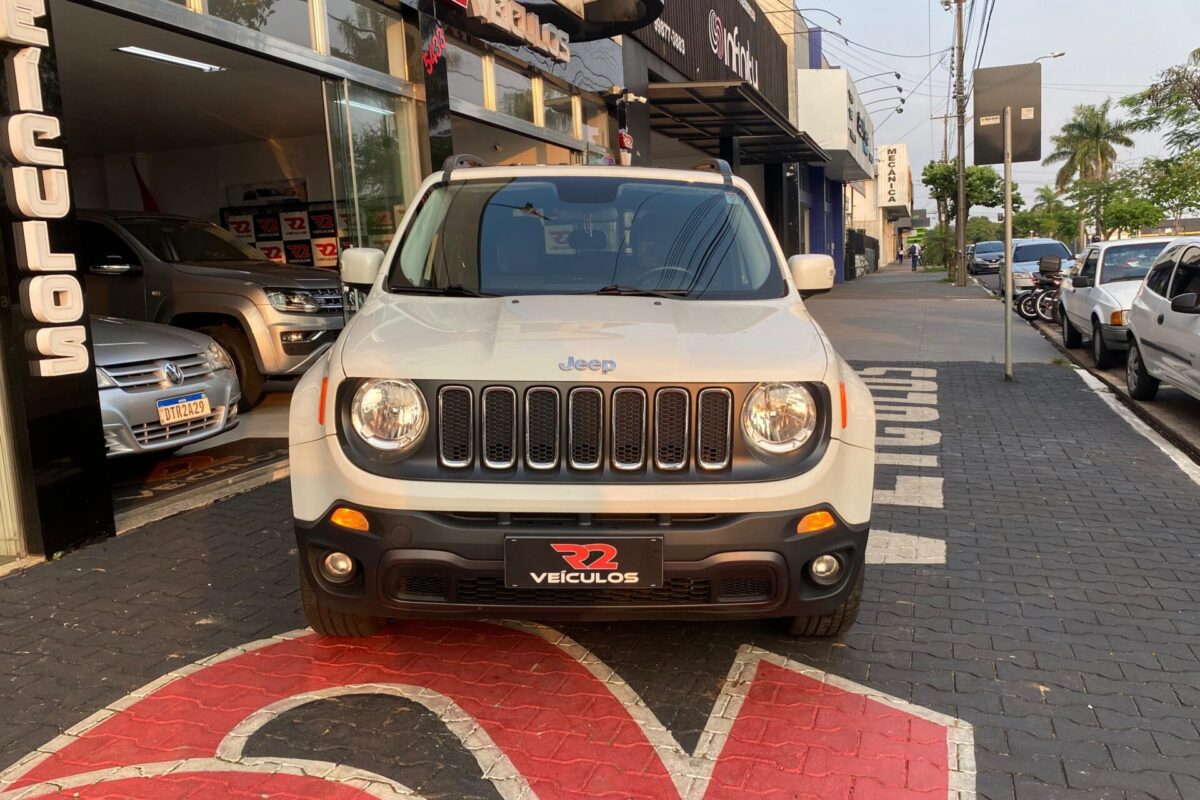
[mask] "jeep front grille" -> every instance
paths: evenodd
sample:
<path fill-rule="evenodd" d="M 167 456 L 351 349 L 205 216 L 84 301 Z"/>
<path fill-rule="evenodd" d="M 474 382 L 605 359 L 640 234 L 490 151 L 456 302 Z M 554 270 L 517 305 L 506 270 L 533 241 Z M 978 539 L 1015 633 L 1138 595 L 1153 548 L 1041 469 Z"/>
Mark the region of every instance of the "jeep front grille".
<path fill-rule="evenodd" d="M 671 386 L 650 393 L 640 387 L 618 387 L 607 392 L 595 387 L 534 386 L 523 390 L 507 386 L 492 386 L 474 390 L 461 384 L 437 387 L 437 455 L 441 466 L 464 470 L 478 466 L 487 471 L 512 470 L 520 463 L 527 470 L 545 473 L 564 469 L 584 473 L 608 469 L 616 473 L 633 473 L 645 470 L 684 473 L 691 467 L 706 471 L 724 470 L 732 464 L 733 396 L 729 389 L 714 387 L 694 392 Z"/>

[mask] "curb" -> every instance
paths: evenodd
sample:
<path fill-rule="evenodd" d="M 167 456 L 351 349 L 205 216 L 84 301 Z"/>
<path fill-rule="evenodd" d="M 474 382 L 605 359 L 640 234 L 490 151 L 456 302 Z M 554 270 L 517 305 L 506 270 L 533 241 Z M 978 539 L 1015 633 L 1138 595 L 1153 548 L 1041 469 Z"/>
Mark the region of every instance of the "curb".
<path fill-rule="evenodd" d="M 290 469 L 287 458 L 238 474 L 209 485 L 156 502 L 141 505 L 129 511 L 116 514 L 116 534 L 120 536 L 148 524 L 182 513 L 204 507 L 236 495 L 245 493 L 289 477 Z"/>

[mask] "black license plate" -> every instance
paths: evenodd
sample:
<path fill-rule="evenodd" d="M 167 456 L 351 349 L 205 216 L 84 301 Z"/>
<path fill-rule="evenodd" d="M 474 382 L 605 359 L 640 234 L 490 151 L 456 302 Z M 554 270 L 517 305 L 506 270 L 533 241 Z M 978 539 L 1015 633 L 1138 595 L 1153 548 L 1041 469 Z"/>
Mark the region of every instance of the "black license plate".
<path fill-rule="evenodd" d="M 599 588 L 657 588 L 663 584 L 663 537 L 594 538 L 506 537 L 504 556 L 506 585 L 510 588 L 592 589 Z"/>

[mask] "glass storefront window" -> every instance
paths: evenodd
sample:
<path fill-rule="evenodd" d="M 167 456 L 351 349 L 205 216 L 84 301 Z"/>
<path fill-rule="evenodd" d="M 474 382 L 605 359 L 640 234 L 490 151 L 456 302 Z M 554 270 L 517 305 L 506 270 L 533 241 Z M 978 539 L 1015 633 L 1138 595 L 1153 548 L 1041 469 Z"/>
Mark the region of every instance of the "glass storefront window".
<path fill-rule="evenodd" d="M 308 3 L 304 0 L 208 0 L 208 13 L 212 16 L 230 21 L 268 35 L 307 47 L 312 47 Z"/>
<path fill-rule="evenodd" d="M 588 143 L 599 148 L 607 148 L 611 147 L 610 138 L 610 119 L 607 106 L 584 99 L 582 105 L 585 125 L 584 130 L 584 136 Z"/>
<path fill-rule="evenodd" d="M 400 16 L 373 2 L 362 3 L 356 0 L 325 0 L 330 54 L 371 69 L 404 78 L 404 26 Z"/>
<path fill-rule="evenodd" d="M 494 66 L 496 111 L 532 123 L 534 118 L 532 78 L 527 75 L 510 68 L 497 61 Z"/>
<path fill-rule="evenodd" d="M 444 55 L 447 65 L 450 96 L 483 107 L 485 100 L 482 57 L 476 52 L 469 50 L 458 44 L 449 42 Z"/>
<path fill-rule="evenodd" d="M 574 124 L 573 101 L 571 94 L 549 81 L 543 81 L 543 96 L 544 124 L 547 129 L 574 136 Z"/>

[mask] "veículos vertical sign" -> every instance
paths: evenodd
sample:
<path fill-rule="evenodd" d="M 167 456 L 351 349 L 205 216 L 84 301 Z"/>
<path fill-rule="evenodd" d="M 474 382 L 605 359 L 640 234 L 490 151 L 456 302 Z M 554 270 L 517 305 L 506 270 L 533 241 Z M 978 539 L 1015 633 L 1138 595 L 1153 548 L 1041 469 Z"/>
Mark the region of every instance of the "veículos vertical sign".
<path fill-rule="evenodd" d="M 28 550 L 49 554 L 113 531 L 112 509 L 104 461 L 103 438 L 83 288 L 72 252 L 57 252 L 51 242 L 51 224 L 58 226 L 54 243 L 73 242 L 70 185 L 62 138 L 61 101 L 46 0 L 0 0 L 0 43 L 5 51 L 0 124 L 4 201 L 0 209 L 0 240 L 3 244 L 7 280 L 0 283 L 0 329 L 9 396 L 2 399 L 6 406 L 15 451 L 6 461 L 17 465 L 16 474 L 0 478 L 25 484 L 13 496 L 37 500 L 37 511 L 25 509 L 26 527 L 40 532 L 29 537 Z"/>

